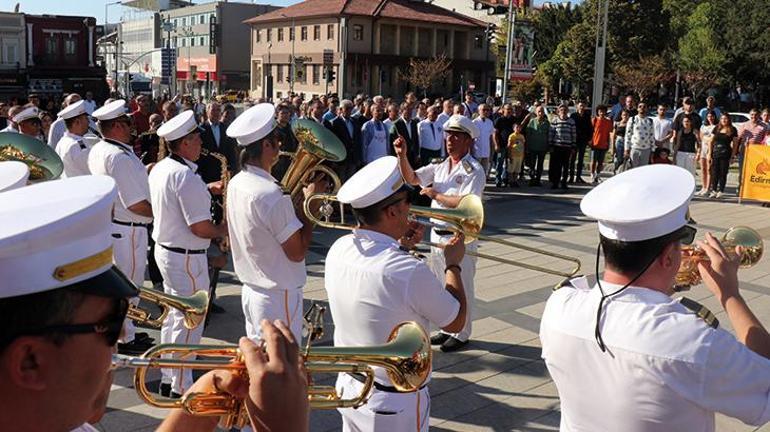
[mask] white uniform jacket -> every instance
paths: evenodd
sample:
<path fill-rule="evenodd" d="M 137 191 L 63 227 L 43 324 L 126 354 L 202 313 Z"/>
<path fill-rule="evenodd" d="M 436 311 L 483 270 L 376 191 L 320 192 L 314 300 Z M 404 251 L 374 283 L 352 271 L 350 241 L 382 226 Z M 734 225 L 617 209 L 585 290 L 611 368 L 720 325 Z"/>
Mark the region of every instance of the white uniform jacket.
<path fill-rule="evenodd" d="M 297 289 L 306 283 L 305 261 L 295 262 L 288 259 L 281 245 L 295 232 L 303 227 L 296 215 L 289 195 L 284 194 L 280 186 L 272 176 L 263 169 L 247 164 L 242 171 L 232 178 L 228 185 L 227 196 L 227 218 L 235 272 L 243 284 L 262 289 Z"/>
<path fill-rule="evenodd" d="M 602 318 L 601 333 L 609 352 L 601 352 L 594 335 L 597 310 L 601 294 L 597 288 L 590 289 L 585 278 L 578 278 L 553 293 L 547 302 L 541 323 L 542 356 L 557 387 L 561 402 L 561 432 L 579 431 L 670 432 L 675 431 L 706 432 L 715 430 L 715 412 L 720 412 L 755 426 L 770 421 L 770 361 L 751 351 L 728 332 L 720 328 L 714 329 L 675 299 L 657 291 L 638 287 L 631 287 L 605 301 Z M 616 291 L 620 286 L 602 282 L 605 293 Z"/>
<path fill-rule="evenodd" d="M 62 158 L 64 170 L 63 177 L 71 177 L 83 175 L 89 175 L 90 171 L 88 167 L 88 159 L 90 147 L 82 136 L 66 132 L 59 141 L 56 147 L 56 153 Z"/>

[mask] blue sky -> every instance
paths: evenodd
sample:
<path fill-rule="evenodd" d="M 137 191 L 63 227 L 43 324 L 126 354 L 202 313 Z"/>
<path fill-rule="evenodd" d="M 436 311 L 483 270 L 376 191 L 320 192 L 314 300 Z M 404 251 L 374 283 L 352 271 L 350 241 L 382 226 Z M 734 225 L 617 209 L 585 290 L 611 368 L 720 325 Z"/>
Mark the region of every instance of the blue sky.
<path fill-rule="evenodd" d="M 31 14 L 51 14 L 85 16 L 91 16 L 96 17 L 98 23 L 104 22 L 105 4 L 113 2 L 106 0 L 0 0 L 0 11 L 12 11 L 17 3 L 21 4 L 20 11 Z M 301 0 L 256 0 L 255 3 L 266 3 L 283 6 L 297 3 Z M 120 17 L 119 6 L 109 6 L 109 20 L 114 23 L 114 18 Z M 211 0 L 194 0 L 195 3 L 205 3 Z M 535 0 L 534 3 L 539 4 L 546 0 Z"/>

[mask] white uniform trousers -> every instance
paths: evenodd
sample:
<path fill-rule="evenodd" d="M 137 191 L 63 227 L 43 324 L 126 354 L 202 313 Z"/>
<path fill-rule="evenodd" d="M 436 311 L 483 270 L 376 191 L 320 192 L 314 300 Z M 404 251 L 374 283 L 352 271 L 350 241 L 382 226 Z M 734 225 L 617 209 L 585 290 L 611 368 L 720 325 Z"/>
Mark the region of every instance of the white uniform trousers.
<path fill-rule="evenodd" d="M 248 285 L 242 285 L 242 306 L 244 315 L 246 336 L 257 343 L 262 337 L 260 322 L 264 318 L 272 322 L 278 319 L 284 321 L 291 330 L 297 343 L 301 344 L 303 323 L 303 296 L 301 287 L 286 290 L 282 289 L 266 289 L 258 288 Z"/>
<path fill-rule="evenodd" d="M 199 291 L 209 291 L 209 278 L 206 254 L 183 254 L 169 251 L 156 244 L 155 257 L 163 279 L 164 293 L 180 296 L 189 296 Z M 162 326 L 160 343 L 198 344 L 202 336 L 204 326 L 202 324 L 192 330 L 185 328 L 183 313 L 176 309 L 172 308 Z M 162 382 L 171 384 L 172 391 L 177 393 L 182 394 L 193 384 L 192 369 L 162 369 Z"/>
<path fill-rule="evenodd" d="M 357 408 L 338 409 L 343 419 L 343 432 L 425 432 L 429 431 L 430 409 L 430 398 L 428 387 L 426 386 L 418 391 L 410 393 L 397 393 L 383 392 L 374 388 L 366 404 Z M 336 385 L 337 390 L 347 398 L 355 397 L 361 390 L 363 384 L 344 373 L 339 375 Z"/>
<path fill-rule="evenodd" d="M 144 280 L 148 243 L 148 237 L 147 228 L 142 226 L 126 226 L 113 223 L 112 227 L 113 245 L 113 260 L 115 264 L 121 272 L 138 287 L 142 287 Z M 135 327 L 132 320 L 125 319 L 123 329 L 123 335 L 121 339 L 121 343 L 127 343 L 133 341 L 135 336 Z M 128 300 L 135 306 L 139 304 L 139 298 L 137 297 Z"/>
<path fill-rule="evenodd" d="M 475 300 L 474 280 L 475 276 L 477 257 L 465 254 L 460 264 L 461 272 L 461 278 L 463 285 L 467 303 L 466 323 L 462 330 L 458 333 L 450 335 L 462 341 L 466 341 L 470 338 L 472 331 L 472 324 L 474 312 Z M 443 249 L 434 247 L 431 247 L 431 253 L 428 259 L 429 266 L 443 286 L 445 284 L 445 272 L 446 266 Z M 477 248 L 476 243 L 466 244 L 466 251 L 476 252 Z"/>

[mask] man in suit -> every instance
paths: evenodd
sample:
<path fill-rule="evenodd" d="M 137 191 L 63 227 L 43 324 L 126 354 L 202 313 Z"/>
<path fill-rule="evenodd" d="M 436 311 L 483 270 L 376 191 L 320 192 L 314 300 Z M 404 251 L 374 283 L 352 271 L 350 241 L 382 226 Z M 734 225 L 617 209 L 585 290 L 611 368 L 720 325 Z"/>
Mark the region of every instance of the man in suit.
<path fill-rule="evenodd" d="M 411 105 L 407 102 L 403 102 L 400 107 L 401 115 L 393 124 L 390 130 L 389 139 L 390 144 L 389 151 L 389 155 L 395 155 L 393 143 L 398 137 L 403 137 L 406 143 L 407 159 L 414 170 L 420 166 L 420 147 L 418 135 L 418 122 L 412 118 L 412 110 Z"/>
<path fill-rule="evenodd" d="M 356 121 L 352 118 L 353 102 L 347 99 L 340 102 L 339 115 L 330 122 L 331 127 L 330 129 L 344 144 L 347 151 L 347 157 L 341 164 L 339 168 L 339 174 L 343 182 L 351 177 L 356 171 L 360 165 L 361 157 L 361 130 Z"/>

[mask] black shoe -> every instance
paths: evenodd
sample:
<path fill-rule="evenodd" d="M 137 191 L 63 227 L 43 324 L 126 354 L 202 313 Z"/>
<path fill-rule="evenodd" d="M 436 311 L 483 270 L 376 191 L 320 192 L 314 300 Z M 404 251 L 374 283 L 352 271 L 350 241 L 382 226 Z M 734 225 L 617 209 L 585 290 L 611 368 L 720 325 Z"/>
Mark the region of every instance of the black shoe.
<path fill-rule="evenodd" d="M 176 399 L 181 399 L 182 395 L 180 393 L 172 392 L 171 393 L 171 398 Z"/>
<path fill-rule="evenodd" d="M 140 341 L 136 339 L 132 341 L 127 343 L 118 343 L 118 353 L 123 354 L 142 354 L 154 346 L 152 342 Z"/>
<path fill-rule="evenodd" d="M 226 311 L 223 307 L 217 304 L 212 302 L 209 307 L 209 311 L 212 313 L 225 313 Z"/>
<path fill-rule="evenodd" d="M 461 349 L 468 344 L 469 340 L 462 341 L 454 337 L 450 336 L 448 340 L 441 345 L 440 349 L 444 352 L 452 352 L 457 351 Z"/>
<path fill-rule="evenodd" d="M 562 183 L 561 185 L 561 189 L 565 190 L 569 189 L 567 183 Z"/>
<path fill-rule="evenodd" d="M 570 177 L 568 181 L 569 184 L 574 184 L 575 182 L 575 181 L 574 177 Z"/>
<path fill-rule="evenodd" d="M 691 217 L 688 220 L 688 224 L 695 225 L 698 223 Z"/>
<path fill-rule="evenodd" d="M 439 332 L 430 338 L 431 345 L 441 345 L 447 341 L 451 337 L 450 335 L 445 333 Z"/>
<path fill-rule="evenodd" d="M 170 397 L 171 393 L 171 384 L 167 383 L 161 383 L 159 387 L 159 394 L 164 397 Z"/>
<path fill-rule="evenodd" d="M 587 182 L 586 182 L 581 178 L 583 177 L 577 177 L 576 182 L 578 184 L 587 184 Z"/>
<path fill-rule="evenodd" d="M 136 341 L 143 342 L 147 342 L 151 343 L 154 342 L 154 338 L 151 338 L 148 333 L 144 332 L 136 332 L 135 335 L 134 340 Z"/>

